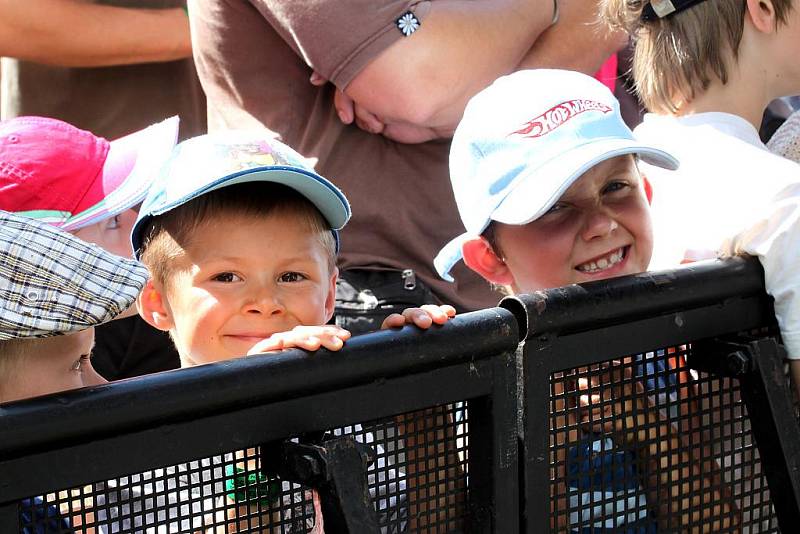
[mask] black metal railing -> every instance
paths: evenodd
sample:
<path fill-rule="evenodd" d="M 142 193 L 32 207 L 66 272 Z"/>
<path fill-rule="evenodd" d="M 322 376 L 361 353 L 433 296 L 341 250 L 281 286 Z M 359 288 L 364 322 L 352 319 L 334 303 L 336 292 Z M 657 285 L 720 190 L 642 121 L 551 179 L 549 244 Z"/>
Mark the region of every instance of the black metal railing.
<path fill-rule="evenodd" d="M 765 294 L 758 261 L 736 259 L 564 288 L 503 300 L 501 307 L 459 316 L 444 326 L 421 332 L 411 328 L 356 337 L 339 353 L 292 351 L 200 366 L 0 406 L 0 532 L 316 532 L 548 532 L 791 532 L 800 514 L 800 430 L 788 388 L 770 300 Z"/>
<path fill-rule="evenodd" d="M 423 333 L 408 329 L 353 338 L 342 353 L 292 351 L 179 370 L 3 405 L 0 416 L 0 532 L 178 532 L 194 532 L 227 526 L 227 531 L 280 532 L 312 530 L 323 514 L 327 532 L 361 531 L 365 523 L 385 532 L 414 530 L 445 531 L 514 531 L 518 529 L 516 385 L 517 322 L 510 312 L 499 308 L 463 315 L 444 327 Z"/>
<path fill-rule="evenodd" d="M 525 334 L 524 379 L 524 441 L 523 452 L 525 524 L 528 532 L 564 531 L 685 532 L 764 532 L 791 531 L 797 524 L 800 435 L 780 352 L 770 298 L 764 294 L 761 267 L 755 260 L 735 260 L 698 264 L 670 272 L 644 274 L 507 299 L 502 303 L 519 317 Z"/>

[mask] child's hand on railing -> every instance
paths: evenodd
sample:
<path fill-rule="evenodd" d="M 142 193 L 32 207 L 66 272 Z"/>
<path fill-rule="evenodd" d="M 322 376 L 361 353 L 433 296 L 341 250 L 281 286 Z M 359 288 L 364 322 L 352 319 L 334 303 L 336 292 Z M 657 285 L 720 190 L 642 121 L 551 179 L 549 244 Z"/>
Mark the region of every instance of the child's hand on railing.
<path fill-rule="evenodd" d="M 248 355 L 273 352 L 294 348 L 298 348 L 313 351 L 323 348 L 333 351 L 341 350 L 345 341 L 352 337 L 349 331 L 333 325 L 325 325 L 303 326 L 295 326 L 291 331 L 274 333 L 269 337 L 259 342 L 248 351 Z"/>
<path fill-rule="evenodd" d="M 433 324 L 443 324 L 456 315 L 456 311 L 451 305 L 424 305 L 419 307 L 406 308 L 401 314 L 395 313 L 388 316 L 381 325 L 381 329 L 398 328 L 409 324 L 413 324 L 422 329 L 427 329 Z"/>

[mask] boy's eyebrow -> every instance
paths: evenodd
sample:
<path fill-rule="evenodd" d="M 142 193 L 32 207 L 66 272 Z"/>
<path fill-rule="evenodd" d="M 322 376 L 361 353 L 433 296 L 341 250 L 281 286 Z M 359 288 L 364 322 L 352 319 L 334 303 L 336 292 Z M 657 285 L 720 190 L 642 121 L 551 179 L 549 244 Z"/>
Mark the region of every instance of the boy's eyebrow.
<path fill-rule="evenodd" d="M 283 258 L 276 264 L 280 267 L 290 267 L 298 264 L 302 265 L 311 263 L 315 265 L 322 264 L 326 264 L 327 266 L 327 261 L 324 256 L 318 257 L 320 258 L 315 258 L 309 255 L 303 255 L 301 256 L 295 256 Z"/>
<path fill-rule="evenodd" d="M 219 263 L 230 262 L 236 263 L 235 262 L 247 261 L 252 258 L 249 256 L 217 256 L 210 258 L 202 258 L 205 262 L 212 263 L 221 262 Z M 310 255 L 297 255 L 281 258 L 278 260 L 279 264 L 286 264 L 297 263 L 307 261 L 317 262 L 317 260 Z"/>

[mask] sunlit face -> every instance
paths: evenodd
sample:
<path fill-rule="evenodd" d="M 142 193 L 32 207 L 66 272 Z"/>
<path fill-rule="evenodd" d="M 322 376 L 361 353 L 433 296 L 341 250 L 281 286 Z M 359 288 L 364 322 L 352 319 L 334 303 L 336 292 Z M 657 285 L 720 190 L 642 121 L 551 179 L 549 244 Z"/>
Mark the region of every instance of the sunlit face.
<path fill-rule="evenodd" d="M 73 235 L 87 242 L 95 244 L 107 251 L 122 257 L 132 257 L 132 250 L 130 240 L 131 231 L 137 217 L 137 211 L 130 209 L 119 214 L 92 225 L 73 231 Z"/>
<path fill-rule="evenodd" d="M 602 162 L 588 171 L 577 180 L 545 215 L 526 225 L 516 226 L 496 223 L 496 241 L 503 260 L 513 276 L 512 289 L 516 292 L 525 292 L 608 278 L 645 271 L 650 261 L 653 245 L 649 206 L 644 190 L 644 185 L 632 156 L 622 156 Z"/>
<path fill-rule="evenodd" d="M 184 366 L 228 359 L 244 355 L 258 342 L 277 332 L 287 331 L 298 325 L 323 325 L 332 317 L 335 292 L 336 268 L 330 269 L 328 255 L 317 233 L 308 229 L 307 224 L 291 213 L 274 213 L 265 217 L 249 217 L 221 214 L 211 223 L 200 226 L 184 249 L 184 256 L 178 258 L 167 285 L 160 290 L 170 332 L 181 356 Z"/>
<path fill-rule="evenodd" d="M 94 343 L 94 329 L 90 328 L 79 332 L 37 340 L 36 347 L 14 364 L 14 380 L 4 381 L 0 393 L 0 402 L 5 402 L 99 384 L 107 382 L 92 367 L 90 356 Z"/>

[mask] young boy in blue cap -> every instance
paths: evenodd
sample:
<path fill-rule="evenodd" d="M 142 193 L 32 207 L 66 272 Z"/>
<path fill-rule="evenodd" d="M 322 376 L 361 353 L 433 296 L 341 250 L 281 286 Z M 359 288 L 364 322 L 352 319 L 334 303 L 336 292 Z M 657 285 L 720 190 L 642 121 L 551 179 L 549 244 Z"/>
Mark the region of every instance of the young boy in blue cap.
<path fill-rule="evenodd" d="M 351 216 L 347 199 L 332 183 L 313 172 L 296 152 L 257 133 L 228 132 L 194 138 L 179 144 L 160 178 L 152 186 L 132 230 L 132 243 L 136 255 L 153 273 L 139 300 L 140 315 L 154 327 L 170 332 L 184 367 L 292 346 L 312 350 L 322 347 L 337 351 L 350 334 L 343 329 L 325 325 L 332 315 L 337 271 L 334 258 L 338 247 L 338 232 Z"/>
<path fill-rule="evenodd" d="M 538 70 L 518 72 L 499 79 L 471 100 L 454 135 L 450 157 L 452 186 L 466 232 L 449 243 L 434 260 L 439 273 L 447 279 L 449 270 L 460 259 L 489 282 L 505 287 L 509 293 L 529 292 L 646 271 L 654 247 L 649 212 L 650 190 L 637 165 L 638 159 L 666 169 L 677 169 L 677 161 L 666 153 L 636 141 L 620 116 L 618 103 L 607 88 L 590 77 L 571 71 Z M 569 459 L 557 458 L 561 470 L 556 482 L 570 487 L 557 489 L 554 502 L 559 510 L 569 509 L 569 515 L 558 516 L 574 531 L 626 528 L 625 532 L 653 532 L 658 529 L 679 530 L 702 516 L 715 531 L 736 523 L 736 513 L 716 476 L 713 462 L 704 463 L 687 449 L 677 429 L 659 414 L 659 409 L 644 395 L 634 395 L 633 380 L 623 380 L 627 402 L 604 403 L 602 409 L 613 409 L 599 428 L 590 396 L 586 395 L 580 428 L 590 429 L 581 436 L 570 434 Z M 698 497 L 717 506 L 689 511 L 685 479 L 689 473 L 704 480 L 704 492 L 694 491 Z M 668 457 L 683 464 L 655 485 L 636 471 L 660 472 L 659 462 Z M 629 422 L 635 414 L 644 418 L 656 437 Z M 601 483 L 589 482 L 601 465 L 608 478 Z M 625 459 L 633 452 L 638 459 L 638 469 Z M 663 368 L 659 376 L 675 376 Z"/>
<path fill-rule="evenodd" d="M 290 348 L 340 350 L 351 333 L 328 323 L 333 314 L 337 274 L 336 259 L 339 243 L 339 231 L 350 218 L 350 206 L 340 189 L 314 171 L 301 156 L 287 146 L 268 138 L 264 131 L 228 131 L 193 138 L 178 145 L 160 177 L 149 190 L 131 234 L 135 253 L 151 271 L 151 276 L 138 301 L 140 315 L 152 326 L 169 332 L 180 354 L 182 367 Z M 444 321 L 455 312 L 451 307 L 424 307 L 386 318 L 383 327 L 398 326 L 408 322 L 424 328 Z M 390 502 L 384 513 L 397 513 L 398 502 Z"/>

